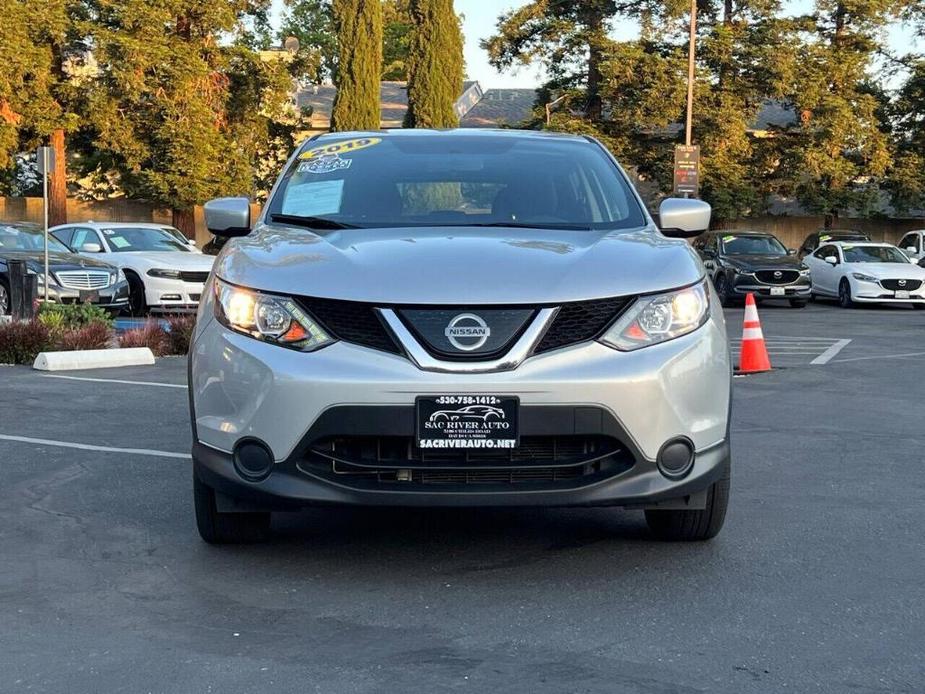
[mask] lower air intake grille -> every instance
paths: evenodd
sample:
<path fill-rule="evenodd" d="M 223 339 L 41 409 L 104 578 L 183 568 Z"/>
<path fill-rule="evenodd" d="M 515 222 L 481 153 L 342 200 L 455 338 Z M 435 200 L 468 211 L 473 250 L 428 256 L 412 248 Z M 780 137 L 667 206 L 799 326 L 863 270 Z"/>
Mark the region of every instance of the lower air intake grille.
<path fill-rule="evenodd" d="M 562 304 L 558 313 L 548 331 L 535 350 L 536 354 L 592 340 L 601 335 L 604 331 L 631 302 L 631 298 L 621 297 Z"/>

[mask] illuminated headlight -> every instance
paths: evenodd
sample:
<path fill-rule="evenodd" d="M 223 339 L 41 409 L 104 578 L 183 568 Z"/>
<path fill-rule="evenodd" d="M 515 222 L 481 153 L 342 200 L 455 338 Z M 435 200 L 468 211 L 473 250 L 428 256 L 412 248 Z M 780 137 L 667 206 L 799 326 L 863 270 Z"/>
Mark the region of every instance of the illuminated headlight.
<path fill-rule="evenodd" d="M 155 268 L 148 270 L 146 274 L 152 277 L 170 279 L 180 279 L 181 275 L 179 270 Z"/>
<path fill-rule="evenodd" d="M 215 305 L 215 314 L 218 321 L 230 329 L 250 336 L 256 339 L 303 351 L 314 351 L 334 342 L 333 338 L 328 334 L 290 298 L 266 294 L 227 284 L 216 278 L 214 282 L 216 296 Z"/>
<path fill-rule="evenodd" d="M 602 342 L 621 351 L 630 351 L 667 341 L 692 332 L 704 324 L 709 316 L 709 297 L 705 287 L 705 281 L 687 288 L 658 295 L 640 297 L 601 338 Z"/>
<path fill-rule="evenodd" d="M 873 283 L 877 283 L 879 282 L 878 278 L 862 273 L 857 272 L 853 272 L 852 275 L 855 279 L 860 281 Z"/>

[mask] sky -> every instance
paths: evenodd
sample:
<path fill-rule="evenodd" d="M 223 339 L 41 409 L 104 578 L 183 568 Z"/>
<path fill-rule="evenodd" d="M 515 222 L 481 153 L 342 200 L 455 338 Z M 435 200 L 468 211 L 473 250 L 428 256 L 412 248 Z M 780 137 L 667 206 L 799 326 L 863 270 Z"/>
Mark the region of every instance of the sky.
<path fill-rule="evenodd" d="M 543 70 L 538 66 L 525 66 L 499 73 L 488 62 L 486 52 L 480 48 L 480 41 L 494 34 L 498 17 L 509 10 L 526 4 L 527 0 L 455 0 L 456 12 L 463 15 L 464 51 L 467 79 L 478 80 L 483 88 L 535 88 L 543 82 Z M 895 26 L 889 31 L 888 40 L 894 51 L 902 54 L 921 48 L 913 38 L 913 32 L 909 27 Z M 811 11 L 814 0 L 785 0 L 785 14 L 802 14 Z M 631 38 L 638 29 L 630 23 L 616 27 L 615 34 L 617 38 Z M 282 7 L 282 0 L 274 0 L 275 13 L 277 17 Z"/>

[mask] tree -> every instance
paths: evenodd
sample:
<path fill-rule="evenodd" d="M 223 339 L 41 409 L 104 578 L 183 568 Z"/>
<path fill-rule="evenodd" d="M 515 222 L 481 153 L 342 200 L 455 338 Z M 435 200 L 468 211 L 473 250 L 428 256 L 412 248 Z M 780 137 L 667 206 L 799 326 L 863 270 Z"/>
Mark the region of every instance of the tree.
<path fill-rule="evenodd" d="M 464 74 L 463 43 L 459 20 L 454 11 L 452 0 L 411 0 L 410 7 L 413 24 L 410 39 L 408 62 L 408 108 L 405 119 L 405 127 L 442 128 L 457 127 L 458 117 L 455 110 L 455 103 L 461 94 Z"/>
<path fill-rule="evenodd" d="M 283 16 L 281 29 L 278 36 L 281 41 L 292 35 L 299 40 L 299 52 L 293 68 L 298 77 L 305 78 L 315 83 L 335 80 L 338 52 L 338 45 L 331 0 L 286 0 L 286 10 Z"/>
<path fill-rule="evenodd" d="M 361 130 L 378 129 L 380 125 L 380 77 L 382 61 L 382 13 L 380 0 L 334 0 L 333 9 L 338 40 L 337 90 L 334 101 L 331 119 L 332 130 Z"/>
<path fill-rule="evenodd" d="M 383 52 L 382 79 L 393 81 L 408 81 L 408 59 L 410 48 L 410 39 L 413 26 L 413 22 L 410 11 L 410 0 L 383 0 L 382 8 L 383 14 Z"/>
<path fill-rule="evenodd" d="M 288 76 L 279 64 L 264 62 L 242 42 L 223 43 L 219 39 L 234 33 L 245 15 L 266 3 L 243 0 L 217 0 L 207 3 L 191 0 L 96 0 L 93 19 L 94 52 L 102 68 L 89 95 L 88 123 L 83 136 L 87 168 L 118 172 L 121 187 L 129 197 L 149 200 L 173 209 L 174 224 L 190 236 L 194 231 L 193 207 L 214 196 L 253 193 L 253 172 L 259 146 L 266 141 L 270 120 L 284 110 L 290 85 Z"/>

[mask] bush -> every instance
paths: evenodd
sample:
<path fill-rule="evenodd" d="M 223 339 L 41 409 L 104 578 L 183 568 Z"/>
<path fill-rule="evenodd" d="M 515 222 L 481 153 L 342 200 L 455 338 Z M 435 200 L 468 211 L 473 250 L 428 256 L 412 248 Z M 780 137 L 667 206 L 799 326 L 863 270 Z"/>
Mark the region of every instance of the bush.
<path fill-rule="evenodd" d="M 59 329 L 70 329 L 79 328 L 96 323 L 102 324 L 109 328 L 113 328 L 114 320 L 108 311 L 96 305 L 88 303 L 78 304 L 62 304 L 40 303 L 38 313 L 39 320 L 52 330 Z"/>
<path fill-rule="evenodd" d="M 27 322 L 19 321 L 14 321 L 7 323 L 0 323 L 0 363 L 13 364 L 31 364 L 38 353 L 48 349 L 51 342 L 51 337 L 48 329 L 42 322 L 36 320 Z"/>
<path fill-rule="evenodd" d="M 54 336 L 54 344 L 52 348 L 63 351 L 101 349 L 108 347 L 112 332 L 108 326 L 99 322 L 92 322 L 84 326 L 62 331 Z"/>
<path fill-rule="evenodd" d="M 167 321 L 169 325 L 170 354 L 179 355 L 188 355 L 189 349 L 196 323 L 196 317 L 193 315 L 177 315 L 168 317 Z"/>
<path fill-rule="evenodd" d="M 149 347 L 155 356 L 163 356 L 171 353 L 171 339 L 169 333 L 162 327 L 158 321 L 149 321 L 141 328 L 132 329 L 121 334 L 119 338 L 119 344 L 121 348 Z"/>

